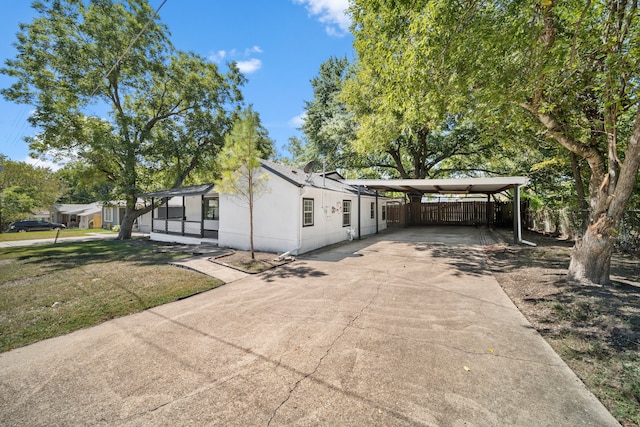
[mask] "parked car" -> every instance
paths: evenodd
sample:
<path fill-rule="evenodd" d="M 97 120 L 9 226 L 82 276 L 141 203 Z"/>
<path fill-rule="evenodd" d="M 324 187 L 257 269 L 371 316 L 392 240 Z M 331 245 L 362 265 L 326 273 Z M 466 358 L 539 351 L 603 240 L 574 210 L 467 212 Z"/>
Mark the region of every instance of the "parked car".
<path fill-rule="evenodd" d="M 57 223 L 53 223 L 41 220 L 22 220 L 20 221 L 15 221 L 9 225 L 9 231 L 12 232 L 40 231 L 45 230 L 56 230 L 67 228 L 64 224 Z"/>

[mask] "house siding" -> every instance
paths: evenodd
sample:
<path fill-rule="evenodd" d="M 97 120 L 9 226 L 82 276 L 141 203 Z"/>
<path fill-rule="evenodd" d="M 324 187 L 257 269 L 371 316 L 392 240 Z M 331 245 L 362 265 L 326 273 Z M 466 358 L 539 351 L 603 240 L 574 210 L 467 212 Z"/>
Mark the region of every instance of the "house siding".
<path fill-rule="evenodd" d="M 298 229 L 301 228 L 301 218 L 299 213 L 300 199 L 300 188 L 268 172 L 264 172 L 269 177 L 266 183 L 267 190 L 254 201 L 254 248 L 259 251 L 274 252 L 283 252 L 296 249 L 299 245 Z M 246 250 L 250 248 L 249 237 L 249 211 L 247 203 L 232 195 L 220 194 L 220 215 L 218 241 L 219 246 Z"/>
<path fill-rule="evenodd" d="M 267 182 L 268 191 L 258 198 L 254 204 L 254 249 L 258 251 L 281 253 L 290 251 L 295 255 L 305 253 L 322 247 L 349 239 L 349 230 L 353 231 L 356 238 L 358 230 L 358 198 L 357 194 L 329 190 L 311 186 L 299 187 L 273 173 L 267 172 L 269 178 Z M 220 246 L 245 250 L 249 250 L 249 213 L 248 206 L 232 196 L 222 194 L 220 200 L 220 229 L 218 241 Z M 361 195 L 361 235 L 366 235 L 376 233 L 376 218 L 370 219 L 370 204 L 375 202 L 375 196 Z M 303 227 L 303 199 L 314 199 L 314 221 L 312 226 Z M 345 199 L 352 202 L 351 226 L 342 227 L 342 203 Z M 386 199 L 380 198 L 378 205 L 378 230 L 386 229 L 386 221 L 380 220 L 383 205 Z"/>

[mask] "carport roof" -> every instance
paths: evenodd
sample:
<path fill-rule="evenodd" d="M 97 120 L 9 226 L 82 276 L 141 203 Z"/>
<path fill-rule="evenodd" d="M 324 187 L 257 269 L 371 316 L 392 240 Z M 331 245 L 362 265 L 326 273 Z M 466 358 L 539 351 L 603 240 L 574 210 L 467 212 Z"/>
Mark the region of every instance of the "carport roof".
<path fill-rule="evenodd" d="M 495 194 L 519 186 L 527 185 L 528 181 L 528 177 L 517 176 L 513 177 L 471 178 L 431 179 L 389 179 L 391 180 L 380 179 L 345 180 L 344 183 L 355 186 L 361 186 L 373 190 L 415 193 L 456 194 Z"/>

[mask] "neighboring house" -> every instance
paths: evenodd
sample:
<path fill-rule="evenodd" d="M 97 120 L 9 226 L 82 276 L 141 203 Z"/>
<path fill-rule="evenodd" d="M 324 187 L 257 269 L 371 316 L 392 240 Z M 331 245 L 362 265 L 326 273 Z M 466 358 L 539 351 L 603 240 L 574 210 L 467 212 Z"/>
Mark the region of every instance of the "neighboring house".
<path fill-rule="evenodd" d="M 316 173 L 308 174 L 301 170 L 261 159 L 261 171 L 268 176 L 266 183 L 267 190 L 254 201 L 254 250 L 279 253 L 289 252 L 296 255 L 338 242 L 371 234 L 386 228 L 386 221 L 383 216 L 387 199 L 365 190 Z M 247 205 L 233 195 L 217 193 L 213 184 L 149 193 L 142 196 L 153 200 L 164 199 L 166 203 L 152 212 L 152 229 L 150 235 L 152 240 L 193 244 L 215 243 L 222 247 L 228 247 L 243 250 L 249 249 L 249 214 Z"/>
<path fill-rule="evenodd" d="M 90 204 L 54 204 L 50 214 L 50 221 L 64 224 L 69 228 L 76 228 L 85 229 L 102 227 L 102 206 L 98 201 Z"/>
<path fill-rule="evenodd" d="M 126 209 L 126 201 L 111 201 L 113 202 L 103 203 L 102 214 L 104 228 L 111 229 L 115 226 L 119 226 L 123 221 Z M 134 224 L 134 230 L 143 233 L 150 233 L 151 229 L 151 214 L 146 214 L 137 218 Z M 144 200 L 138 199 L 136 208 L 142 208 L 144 205 Z"/>

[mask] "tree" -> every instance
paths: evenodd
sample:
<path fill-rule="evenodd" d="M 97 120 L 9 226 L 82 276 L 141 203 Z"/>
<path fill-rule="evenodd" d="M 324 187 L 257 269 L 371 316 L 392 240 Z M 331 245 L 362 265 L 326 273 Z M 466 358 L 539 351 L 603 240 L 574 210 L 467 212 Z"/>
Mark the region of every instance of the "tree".
<path fill-rule="evenodd" d="M 251 258 L 255 259 L 253 235 L 254 226 L 253 221 L 253 214 L 254 202 L 266 189 L 266 180 L 268 176 L 261 171 L 259 159 L 271 156 L 274 152 L 273 141 L 269 139 L 267 131 L 260 123 L 259 115 L 249 107 L 234 123 L 232 131 L 226 138 L 226 143 L 220 155 L 220 162 L 221 178 L 215 181 L 215 187 L 219 193 L 226 193 L 235 197 L 248 206 L 249 214 L 249 239 Z"/>
<path fill-rule="evenodd" d="M 107 179 L 103 173 L 92 165 L 76 161 L 66 163 L 63 168 L 56 171 L 56 176 L 65 184 L 66 190 L 64 194 L 58 199 L 58 203 L 83 204 L 87 204 L 98 201 L 107 202 L 111 201 L 111 196 L 113 188 L 113 184 Z"/>
<path fill-rule="evenodd" d="M 358 151 L 385 153 L 388 161 L 382 164 L 391 176 L 419 179 L 443 175 L 438 166 L 445 160 L 487 153 L 495 144 L 466 131 L 475 126 L 466 118 L 470 93 L 452 77 L 456 75 L 456 64 L 445 60 L 443 54 L 449 37 L 456 32 L 458 24 L 452 18 L 444 22 L 429 20 L 432 15 L 443 16 L 448 7 L 459 11 L 462 6 L 457 2 L 392 2 L 380 0 L 357 0 L 352 3 L 350 10 L 353 21 L 354 45 L 358 55 L 357 70 L 345 84 L 341 96 L 355 113 L 358 129 L 355 144 Z M 426 27 L 427 21 L 436 27 Z"/>
<path fill-rule="evenodd" d="M 0 155 L 0 232 L 4 229 L 6 224 L 18 220 L 31 217 L 39 210 L 48 211 L 64 190 L 64 186 L 53 172 L 48 168 L 34 166 L 23 162 L 17 162 L 9 160 L 4 156 Z"/>
<path fill-rule="evenodd" d="M 374 108 L 364 128 L 370 138 L 381 137 L 383 142 L 395 133 L 394 128 L 407 130 L 407 117 L 415 123 L 435 123 L 442 114 L 463 114 L 482 126 L 509 127 L 511 123 L 526 123 L 575 155 L 572 167 L 577 193 L 581 184 L 582 164 L 588 165 L 588 191 L 584 191 L 589 203 L 590 215 L 588 228 L 573 248 L 569 270 L 573 278 L 599 283 L 608 283 L 610 261 L 617 229 L 638 177 L 640 162 L 640 62 L 638 10 L 636 1 L 617 1 L 559 2 L 554 0 L 526 1 L 452 2 L 442 0 L 426 0 L 408 3 L 377 0 L 357 0 L 351 6 L 358 53 L 363 67 L 356 83 L 367 89 L 355 97 L 356 105 L 364 105 L 367 99 L 375 99 Z M 391 129 L 386 135 L 375 129 Z"/>
<path fill-rule="evenodd" d="M 316 160 L 321 157 L 333 168 L 348 168 L 359 167 L 361 158 L 353 149 L 350 143 L 355 137 L 355 122 L 351 114 L 347 110 L 345 103 L 338 98 L 343 85 L 350 72 L 350 62 L 345 58 L 338 58 L 332 57 L 320 65 L 319 74 L 311 80 L 314 97 L 311 101 L 305 102 L 305 116 L 302 128 L 306 142 L 304 149 L 305 156 L 304 161 Z"/>
<path fill-rule="evenodd" d="M 640 163 L 640 53 L 637 42 L 640 38 L 637 3 L 624 1 L 562 2 L 548 0 L 540 2 L 510 2 L 505 5 L 499 2 L 485 10 L 475 26 L 477 31 L 484 30 L 485 37 L 475 47 L 476 58 L 484 64 L 480 74 L 487 83 L 485 89 L 487 99 L 492 99 L 510 113 L 511 119 L 530 120 L 549 138 L 573 154 L 572 167 L 578 193 L 583 192 L 588 200 L 590 215 L 584 236 L 575 243 L 568 272 L 575 278 L 601 284 L 609 283 L 610 262 L 617 230 L 637 180 Z M 588 165 L 588 191 L 582 190 L 580 162 Z"/>
<path fill-rule="evenodd" d="M 228 132 L 241 100 L 240 86 L 245 80 L 233 63 L 226 75 L 221 74 L 216 65 L 193 53 L 176 51 L 168 40 L 167 29 L 159 20 L 157 13 L 143 0 L 114 1 L 110 0 L 61 0 L 47 3 L 36 1 L 32 4 L 38 15 L 31 24 L 21 24 L 17 39 L 17 57 L 7 61 L 1 72 L 17 79 L 11 87 L 2 90 L 3 97 L 16 102 L 34 105 L 36 110 L 29 120 L 40 132 L 29 141 L 32 151 L 60 156 L 70 155 L 99 169 L 113 186 L 110 196 L 113 200 L 126 199 L 126 210 L 119 234 L 120 239 L 130 238 L 134 219 L 152 208 L 136 208 L 136 195 L 162 186 L 179 187 L 201 164 L 212 162 L 224 143 L 224 135 Z M 88 114 L 95 110 L 108 110 L 108 118 Z"/>

